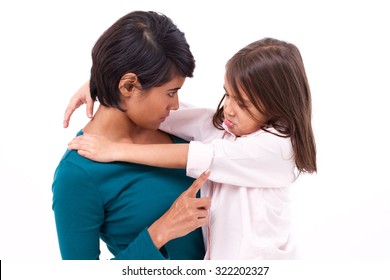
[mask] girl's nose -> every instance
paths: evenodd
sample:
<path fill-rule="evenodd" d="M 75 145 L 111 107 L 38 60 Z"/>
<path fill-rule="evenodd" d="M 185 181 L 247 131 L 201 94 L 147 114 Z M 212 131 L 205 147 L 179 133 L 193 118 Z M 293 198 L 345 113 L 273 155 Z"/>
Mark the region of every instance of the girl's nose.
<path fill-rule="evenodd" d="M 229 99 L 230 100 L 225 100 L 224 103 L 224 112 L 229 115 L 232 116 L 234 115 L 234 110 L 232 105 L 232 101 Z"/>

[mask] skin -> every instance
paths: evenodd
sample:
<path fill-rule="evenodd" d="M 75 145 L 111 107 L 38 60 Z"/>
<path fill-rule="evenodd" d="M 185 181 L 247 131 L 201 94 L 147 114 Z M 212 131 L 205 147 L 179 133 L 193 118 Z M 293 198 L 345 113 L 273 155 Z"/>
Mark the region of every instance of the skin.
<path fill-rule="evenodd" d="M 134 81 L 129 91 L 129 79 L 136 75 L 128 72 L 121 80 L 119 84 L 119 88 L 121 95 L 121 107 L 127 111 L 123 112 L 115 108 L 110 107 L 100 106 L 92 119 L 83 130 L 84 133 L 89 133 L 101 135 L 107 137 L 110 141 L 140 144 L 165 143 L 171 143 L 170 136 L 163 132 L 158 130 L 158 128 L 168 115 L 171 110 L 177 110 L 179 106 L 177 92 L 181 87 L 185 81 L 185 77 L 176 77 L 167 83 L 159 87 L 154 87 L 145 92 L 141 91 L 139 82 Z M 151 112 L 146 115 L 145 112 Z"/>
<path fill-rule="evenodd" d="M 207 180 L 209 175 L 209 171 L 206 171 L 197 179 L 194 182 L 190 187 L 177 198 L 168 211 L 148 228 L 149 233 L 156 247 L 159 249 L 170 240 L 183 236 L 199 227 L 206 225 L 208 220 L 208 212 L 211 203 L 209 198 L 196 198 L 196 194 Z"/>
<path fill-rule="evenodd" d="M 89 134 L 85 134 L 75 138 L 69 143 L 68 148 L 77 150 L 80 155 L 93 160 L 101 162 L 121 161 L 125 161 L 161 167 L 178 168 L 186 168 L 187 163 L 189 144 L 154 144 L 145 146 L 111 140 L 100 135 Z M 253 105 L 246 96 L 245 92 L 240 92 L 244 98 L 244 104 L 239 104 L 234 94 L 228 81 L 225 78 L 225 92 L 224 109 L 225 119 L 224 123 L 228 126 L 229 130 L 238 137 L 252 133 L 258 130 L 262 127 L 262 122 L 257 121 L 265 118 Z M 254 120 L 253 116 L 257 117 Z"/>
<path fill-rule="evenodd" d="M 142 146 L 145 144 L 151 144 L 172 143 L 170 136 L 162 131 L 158 130 L 159 125 L 165 120 L 171 110 L 175 110 L 179 107 L 177 93 L 185 81 L 184 77 L 177 76 L 167 83 L 159 87 L 154 87 L 145 92 L 140 90 L 141 86 L 137 81 L 136 75 L 131 72 L 123 76 L 118 86 L 121 96 L 121 107 L 127 111 L 123 112 L 115 108 L 100 106 L 91 120 L 82 131 L 88 135 L 94 135 L 106 140 L 111 143 L 130 144 L 138 144 Z M 159 249 L 170 240 L 183 236 L 196 229 L 207 224 L 208 216 L 208 210 L 210 207 L 210 199 L 206 197 L 202 198 L 196 198 L 196 194 L 207 179 L 209 173 L 204 173 L 184 192 L 180 195 L 172 205 L 169 210 L 165 213 L 148 228 L 149 233 L 156 247 Z M 74 110 L 83 103 L 87 102 L 89 94 L 89 87 L 84 99 L 76 98 L 72 99 L 73 108 L 68 106 L 67 113 L 71 115 Z M 88 88 L 85 84 L 79 91 L 83 92 Z M 64 126 L 68 124 L 69 119 L 64 121 Z"/>
<path fill-rule="evenodd" d="M 225 76 L 225 82 L 224 86 L 225 92 L 225 97 L 223 106 L 224 108 L 225 125 L 230 129 L 228 130 L 238 137 L 252 133 L 258 130 L 262 127 L 263 122 L 259 122 L 258 120 L 263 120 L 264 117 L 254 106 L 243 91 L 240 89 L 241 96 L 243 97 L 244 103 L 242 104 L 237 100 L 229 82 L 227 81 Z M 256 119 L 253 118 L 254 115 Z"/>
<path fill-rule="evenodd" d="M 64 113 L 63 126 L 65 128 L 69 127 L 70 118 L 74 111 L 81 106 L 81 105 L 86 104 L 86 113 L 88 118 L 93 118 L 94 102 L 89 94 L 90 90 L 89 85 L 89 81 L 87 81 L 72 97 Z"/>

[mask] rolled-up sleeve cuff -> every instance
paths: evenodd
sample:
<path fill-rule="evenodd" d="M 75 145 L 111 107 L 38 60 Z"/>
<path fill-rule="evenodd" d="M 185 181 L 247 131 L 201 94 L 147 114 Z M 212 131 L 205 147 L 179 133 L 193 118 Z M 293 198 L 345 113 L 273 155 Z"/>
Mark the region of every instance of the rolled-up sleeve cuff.
<path fill-rule="evenodd" d="M 188 157 L 187 162 L 186 172 L 188 177 L 196 178 L 200 176 L 200 174 L 210 168 L 214 154 L 214 149 L 212 144 L 204 144 L 200 142 L 196 141 L 191 141 L 189 145 Z"/>

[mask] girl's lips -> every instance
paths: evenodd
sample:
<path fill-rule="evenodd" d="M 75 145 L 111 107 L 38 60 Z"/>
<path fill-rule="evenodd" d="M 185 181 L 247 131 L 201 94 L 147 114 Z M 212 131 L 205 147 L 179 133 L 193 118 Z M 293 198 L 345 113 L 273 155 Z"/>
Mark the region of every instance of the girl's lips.
<path fill-rule="evenodd" d="M 230 119 L 225 118 L 224 122 L 227 127 L 233 127 L 235 124 L 229 120 Z"/>

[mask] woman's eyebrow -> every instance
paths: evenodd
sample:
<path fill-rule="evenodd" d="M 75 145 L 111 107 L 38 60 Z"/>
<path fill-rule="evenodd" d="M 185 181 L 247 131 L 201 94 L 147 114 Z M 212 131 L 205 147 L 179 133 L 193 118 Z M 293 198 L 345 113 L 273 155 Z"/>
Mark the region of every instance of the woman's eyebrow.
<path fill-rule="evenodd" d="M 175 88 L 165 90 L 167 91 L 177 91 L 181 89 L 181 87 L 177 87 Z"/>

